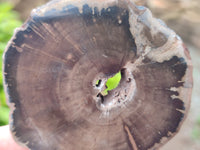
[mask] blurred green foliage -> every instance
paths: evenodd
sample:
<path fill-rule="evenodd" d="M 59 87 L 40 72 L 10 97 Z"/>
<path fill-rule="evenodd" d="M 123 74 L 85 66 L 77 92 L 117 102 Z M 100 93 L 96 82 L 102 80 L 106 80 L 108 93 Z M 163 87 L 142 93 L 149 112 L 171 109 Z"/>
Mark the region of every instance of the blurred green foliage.
<path fill-rule="evenodd" d="M 192 136 L 194 140 L 200 140 L 200 116 L 199 116 L 194 127 L 192 131 Z"/>
<path fill-rule="evenodd" d="M 22 23 L 21 22 L 18 15 L 14 10 L 13 12 L 13 8 L 12 4 L 8 3 L 1 3 L 0 1 L 0 126 L 8 124 L 9 114 L 9 109 L 7 105 L 6 104 L 6 100 L 3 88 L 3 84 L 2 65 L 2 58 L 3 52 L 6 46 L 8 41 L 9 41 L 13 34 L 14 29 L 17 27 L 21 26 Z"/>

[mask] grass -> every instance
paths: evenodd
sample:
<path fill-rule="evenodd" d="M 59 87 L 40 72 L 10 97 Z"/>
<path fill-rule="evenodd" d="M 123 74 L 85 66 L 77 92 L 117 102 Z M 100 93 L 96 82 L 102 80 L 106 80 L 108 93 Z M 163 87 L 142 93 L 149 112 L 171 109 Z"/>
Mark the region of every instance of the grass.
<path fill-rule="evenodd" d="M 6 103 L 5 93 L 4 92 L 3 87 L 3 83 L 2 64 L 2 57 L 3 53 L 8 41 L 9 41 L 13 34 L 14 29 L 17 27 L 21 26 L 22 22 L 19 19 L 19 18 L 18 14 L 14 11 L 13 12 L 13 8 L 12 4 L 8 3 L 1 3 L 0 1 L 0 126 L 8 124 L 9 116 L 9 109 Z"/>

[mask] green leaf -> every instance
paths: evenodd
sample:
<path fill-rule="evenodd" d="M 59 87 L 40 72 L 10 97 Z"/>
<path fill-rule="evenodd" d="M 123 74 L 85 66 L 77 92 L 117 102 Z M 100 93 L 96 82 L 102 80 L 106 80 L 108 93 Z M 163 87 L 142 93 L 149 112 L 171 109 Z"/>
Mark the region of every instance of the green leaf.
<path fill-rule="evenodd" d="M 121 72 L 119 72 L 112 77 L 107 80 L 106 85 L 107 89 L 106 89 L 102 92 L 102 96 L 103 94 L 104 96 L 108 94 L 108 91 L 110 91 L 116 88 L 120 82 L 121 78 Z"/>

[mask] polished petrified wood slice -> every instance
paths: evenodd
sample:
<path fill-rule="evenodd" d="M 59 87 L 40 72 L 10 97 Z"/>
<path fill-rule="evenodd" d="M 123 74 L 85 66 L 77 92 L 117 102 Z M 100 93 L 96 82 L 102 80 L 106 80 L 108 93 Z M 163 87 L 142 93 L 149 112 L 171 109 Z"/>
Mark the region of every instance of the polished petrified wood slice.
<path fill-rule="evenodd" d="M 4 55 L 4 74 L 5 86 L 12 111 L 11 128 L 13 135 L 17 141 L 33 150 L 138 150 L 157 149 L 177 133 L 189 109 L 192 85 L 192 67 L 189 53 L 179 37 L 160 20 L 153 18 L 151 12 L 145 7 L 138 7 L 130 0 L 78 0 L 74 1 L 64 0 L 55 0 L 33 11 L 30 17 L 22 27 L 16 30 L 15 34 L 9 43 Z M 106 87 L 107 80 L 118 72 L 121 72 L 121 79 L 118 86 L 106 95 L 102 94 Z"/>

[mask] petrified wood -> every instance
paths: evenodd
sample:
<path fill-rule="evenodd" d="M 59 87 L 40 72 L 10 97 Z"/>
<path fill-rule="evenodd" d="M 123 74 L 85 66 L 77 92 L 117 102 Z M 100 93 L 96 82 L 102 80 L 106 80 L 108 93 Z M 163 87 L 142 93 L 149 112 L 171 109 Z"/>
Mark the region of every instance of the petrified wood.
<path fill-rule="evenodd" d="M 10 106 L 12 108 L 11 131 L 17 141 L 33 150 L 138 150 L 157 149 L 177 133 L 189 109 L 192 85 L 192 66 L 190 57 L 187 49 L 180 38 L 160 20 L 153 18 L 151 12 L 145 7 L 137 6 L 130 0 L 55 0 L 43 6 L 32 11 L 30 18 L 17 30 L 8 45 L 4 55 L 4 81 Z M 106 95 L 99 95 L 105 88 L 106 81 L 120 71 L 122 78 L 118 86 Z"/>

